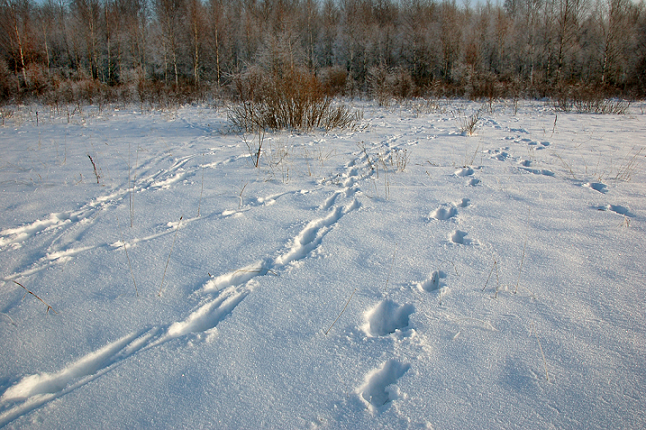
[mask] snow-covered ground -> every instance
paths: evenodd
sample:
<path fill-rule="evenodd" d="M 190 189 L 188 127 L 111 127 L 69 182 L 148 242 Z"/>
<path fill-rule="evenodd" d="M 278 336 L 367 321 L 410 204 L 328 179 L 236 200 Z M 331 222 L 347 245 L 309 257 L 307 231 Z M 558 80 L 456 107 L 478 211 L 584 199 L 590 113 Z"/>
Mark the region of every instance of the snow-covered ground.
<path fill-rule="evenodd" d="M 545 103 L 501 103 L 483 107 L 475 136 L 459 132 L 480 104 L 444 101 L 437 103 L 412 102 L 388 108 L 356 102 L 353 107 L 364 112 L 360 126 L 352 131 L 243 135 L 228 131 L 226 111 L 201 105 L 166 111 L 141 110 L 138 106 L 51 110 L 41 106 L 17 108 L 0 129 L 0 427 L 44 429 L 83 428 L 327 428 L 368 429 L 419 428 L 450 429 L 643 428 L 646 424 L 646 172 L 646 105 L 634 104 L 626 116 L 558 113 Z M 258 169 L 251 154 L 259 141 L 264 145 Z"/>

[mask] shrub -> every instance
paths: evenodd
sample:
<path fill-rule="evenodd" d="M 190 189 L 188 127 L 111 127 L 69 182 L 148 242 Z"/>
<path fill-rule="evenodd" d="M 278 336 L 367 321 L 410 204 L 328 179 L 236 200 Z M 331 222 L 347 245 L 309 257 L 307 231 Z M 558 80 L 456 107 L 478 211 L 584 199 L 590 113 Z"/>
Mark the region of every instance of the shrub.
<path fill-rule="evenodd" d="M 0 101 L 9 99 L 13 94 L 18 85 L 18 82 L 15 76 L 10 72 L 5 59 L 0 56 Z"/>
<path fill-rule="evenodd" d="M 410 98 L 419 95 L 414 83 L 410 72 L 403 68 L 398 68 L 393 70 L 389 70 L 384 66 L 374 66 L 369 68 L 366 80 L 369 91 L 373 98 L 377 100 L 380 106 L 386 106 L 390 100 L 394 98 L 400 100 Z"/>
<path fill-rule="evenodd" d="M 344 95 L 348 79 L 348 75 L 346 70 L 339 66 L 334 66 L 323 69 L 319 73 L 320 79 L 323 85 L 326 95 L 333 97 L 343 93 Z"/>
<path fill-rule="evenodd" d="M 558 90 L 553 103 L 556 110 L 566 112 L 571 112 L 601 114 L 625 114 L 630 106 L 630 102 L 623 100 L 618 100 L 607 97 L 602 88 L 590 86 L 572 85 Z"/>
<path fill-rule="evenodd" d="M 324 87 L 316 76 L 306 71 L 292 70 L 274 73 L 268 76 L 261 69 L 251 69 L 233 79 L 234 90 L 241 102 L 229 110 L 229 118 L 233 125 L 245 131 L 274 130 L 284 129 L 309 130 L 316 128 L 326 129 L 353 127 L 359 119 L 359 115 L 351 113 L 345 106 L 333 106 L 331 97 L 325 93 Z"/>

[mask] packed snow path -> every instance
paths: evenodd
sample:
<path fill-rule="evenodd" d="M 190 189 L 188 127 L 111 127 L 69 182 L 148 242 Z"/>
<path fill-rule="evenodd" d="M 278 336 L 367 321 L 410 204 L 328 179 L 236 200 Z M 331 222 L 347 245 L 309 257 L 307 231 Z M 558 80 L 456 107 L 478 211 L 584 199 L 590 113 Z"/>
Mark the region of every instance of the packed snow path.
<path fill-rule="evenodd" d="M 259 169 L 253 167 L 254 148 L 260 137 L 227 132 L 226 114 L 216 109 L 191 107 L 164 112 L 90 108 L 71 117 L 55 112 L 34 124 L 35 107 L 17 110 L 13 122 L 0 129 L 2 210 L 0 217 L 1 291 L 0 427 L 223 428 L 638 428 L 644 426 L 645 395 L 644 237 L 644 118 L 638 105 L 626 117 L 556 113 L 547 105 L 532 103 L 514 113 L 513 105 L 501 103 L 482 116 L 475 136 L 466 136 L 459 130 L 460 118 L 481 108 L 474 103 L 411 103 L 393 110 L 358 104 L 365 117 L 358 130 L 306 134 L 276 133 L 265 135 Z M 25 288 L 52 306 L 53 314 Z"/>

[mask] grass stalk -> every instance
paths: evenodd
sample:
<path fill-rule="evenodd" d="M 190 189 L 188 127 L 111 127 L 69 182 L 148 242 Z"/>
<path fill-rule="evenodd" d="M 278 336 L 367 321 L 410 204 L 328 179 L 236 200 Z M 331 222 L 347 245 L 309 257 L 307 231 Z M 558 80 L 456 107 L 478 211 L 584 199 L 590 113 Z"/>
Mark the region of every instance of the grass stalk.
<path fill-rule="evenodd" d="M 356 292 L 357 288 L 355 288 L 352 293 L 341 312 L 340 313 L 337 317 L 332 324 L 325 333 L 326 337 L 330 331 L 342 315 L 344 313 L 352 298 Z"/>
<path fill-rule="evenodd" d="M 391 264 L 388 276 L 385 283 L 384 292 L 387 290 L 390 278 L 394 267 L 397 250 L 397 243 L 395 246 L 395 249 L 393 253 Z"/>
<path fill-rule="evenodd" d="M 530 208 L 528 211 L 527 228 L 525 240 L 524 242 L 519 273 L 516 286 L 514 293 L 515 294 L 517 293 L 519 288 L 519 284 L 521 276 L 524 263 L 526 248 L 528 240 L 529 232 L 529 222 L 531 210 Z"/>
<path fill-rule="evenodd" d="M 238 198 L 239 196 L 239 205 L 238 210 L 241 210 L 243 205 L 243 193 L 245 189 L 248 184 L 249 183 L 245 183 L 245 184 L 242 188 L 240 192 Z"/>
<path fill-rule="evenodd" d="M 136 179 L 138 166 L 138 159 L 139 149 L 137 149 L 136 162 L 135 170 L 133 176 L 130 189 L 130 227 L 133 228 L 134 218 L 134 199 Z M 130 161 L 129 164 L 129 183 L 130 181 Z M 130 155 L 130 150 L 129 153 Z"/>
<path fill-rule="evenodd" d="M 543 350 L 542 345 L 536 331 L 532 324 L 531 330 L 532 330 L 537 341 L 542 358 L 544 366 L 544 369 L 547 381 L 550 382 L 550 378 L 549 376 L 546 358 Z"/>
<path fill-rule="evenodd" d="M 496 259 L 492 256 L 493 260 L 493 264 L 484 287 L 483 287 L 482 291 L 484 292 L 487 287 L 494 270 L 495 269 L 496 270 L 497 286 L 495 292 L 494 298 L 497 298 L 498 291 L 500 286 L 498 268 L 498 263 Z"/>
<path fill-rule="evenodd" d="M 172 253 L 181 224 L 181 222 L 183 218 L 183 216 L 181 216 L 176 230 L 171 248 L 170 252 L 169 253 L 163 274 L 160 286 L 160 289 L 157 296 L 161 296 L 164 282 L 166 273 Z"/>
<path fill-rule="evenodd" d="M 138 290 L 134 274 L 128 252 L 127 251 L 127 245 L 124 239 L 123 235 L 123 231 L 121 228 L 118 217 L 117 215 L 117 220 L 121 234 L 121 240 L 123 244 L 124 251 L 127 258 L 127 259 L 129 270 L 131 274 L 134 286 L 136 295 L 137 298 L 138 296 Z"/>
<path fill-rule="evenodd" d="M 14 280 L 13 281 L 13 282 L 23 288 L 26 292 L 26 293 L 30 294 L 40 301 L 41 302 L 47 307 L 46 313 L 48 313 L 50 309 L 53 313 L 58 314 L 52 307 L 37 295 L 28 289 L 20 283 Z"/>
<path fill-rule="evenodd" d="M 100 176 L 97 170 L 96 164 L 95 163 L 91 156 L 88 153 L 88 157 L 92 164 L 94 171 L 95 176 L 96 178 L 97 184 L 100 184 Z"/>
<path fill-rule="evenodd" d="M 197 217 L 199 218 L 200 216 L 201 203 L 203 195 L 204 187 L 204 153 L 203 156 L 203 160 L 201 168 L 202 172 L 201 185 L 201 191 L 199 200 L 198 205 Z"/>

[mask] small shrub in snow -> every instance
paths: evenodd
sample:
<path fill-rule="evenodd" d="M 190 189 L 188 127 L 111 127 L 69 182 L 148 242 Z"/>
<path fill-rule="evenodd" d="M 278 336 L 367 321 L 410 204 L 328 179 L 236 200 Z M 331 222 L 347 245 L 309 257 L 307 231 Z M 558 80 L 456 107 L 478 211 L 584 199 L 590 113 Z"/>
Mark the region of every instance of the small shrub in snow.
<path fill-rule="evenodd" d="M 234 82 L 235 90 L 241 102 L 230 109 L 229 118 L 234 126 L 245 131 L 292 129 L 299 130 L 346 128 L 355 126 L 359 119 L 358 113 L 353 113 L 345 106 L 333 106 L 332 98 L 325 93 L 323 85 L 316 76 L 308 72 L 295 69 L 274 73 L 268 77 L 262 70 L 252 69 L 238 76 Z"/>
<path fill-rule="evenodd" d="M 470 136 L 474 135 L 481 117 L 482 109 L 479 110 L 468 116 L 459 119 L 459 129 L 462 134 Z"/>
<path fill-rule="evenodd" d="M 560 91 L 554 101 L 554 107 L 557 111 L 599 114 L 617 114 L 619 115 L 627 113 L 631 102 L 625 100 L 609 99 L 601 90 L 590 87 L 580 87 L 574 86 Z"/>

